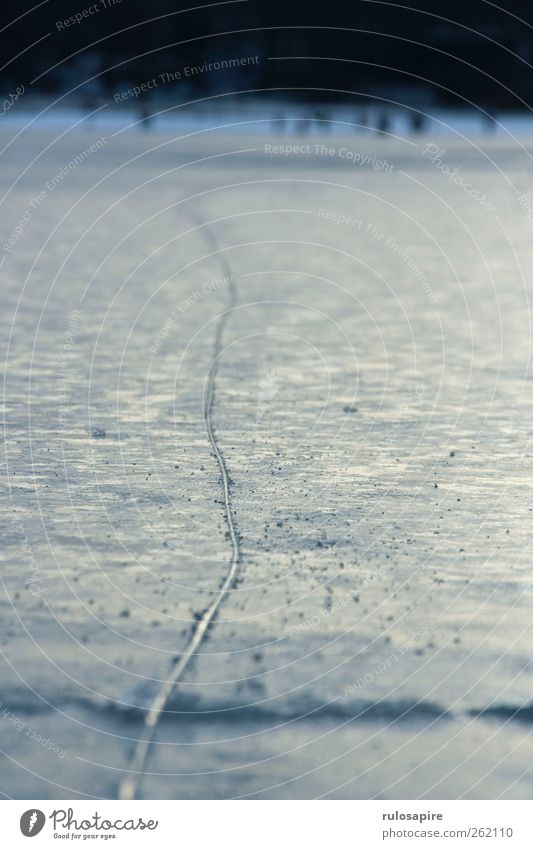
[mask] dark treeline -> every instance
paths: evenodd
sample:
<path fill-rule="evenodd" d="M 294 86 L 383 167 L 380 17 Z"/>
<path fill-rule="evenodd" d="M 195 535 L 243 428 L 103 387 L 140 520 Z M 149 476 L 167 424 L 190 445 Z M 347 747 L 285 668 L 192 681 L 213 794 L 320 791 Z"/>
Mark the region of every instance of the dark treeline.
<path fill-rule="evenodd" d="M 368 95 L 408 101 L 413 96 L 455 105 L 469 101 L 488 108 L 528 108 L 533 102 L 533 7 L 530 1 L 505 0 L 505 10 L 483 0 L 414 0 L 422 9 L 417 11 L 392 2 L 322 2 L 298 0 L 247 0 L 182 11 L 202 4 L 195 0 L 188 4 L 162 0 L 47 0 L 25 14 L 32 6 L 16 0 L 3 0 L 0 80 L 3 93 L 35 81 L 30 90 L 59 95 L 74 88 L 82 95 L 105 98 L 126 85 L 143 83 L 155 75 L 231 58 L 259 56 L 259 62 L 217 73 L 194 73 L 182 87 L 183 98 L 244 89 L 283 90 L 287 96 L 316 101 L 329 101 Z"/>

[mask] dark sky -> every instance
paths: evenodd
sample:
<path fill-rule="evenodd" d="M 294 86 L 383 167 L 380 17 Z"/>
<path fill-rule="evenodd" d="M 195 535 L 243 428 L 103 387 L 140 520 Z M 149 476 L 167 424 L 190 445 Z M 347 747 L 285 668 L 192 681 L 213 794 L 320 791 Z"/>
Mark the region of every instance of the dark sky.
<path fill-rule="evenodd" d="M 485 0 L 446 1 L 416 0 L 416 5 L 358 0 L 349 3 L 251 0 L 210 5 L 177 3 L 170 0 L 47 0 L 34 5 L 16 0 L 3 0 L 0 76 L 4 95 L 21 84 L 34 90 L 60 94 L 76 86 L 82 95 L 104 97 L 127 83 L 140 83 L 159 73 L 229 57 L 259 55 L 261 61 L 246 71 L 197 75 L 182 92 L 203 95 L 216 91 L 281 89 L 290 96 L 316 100 L 330 100 L 368 95 L 408 97 L 406 91 L 418 91 L 448 103 L 467 103 L 498 108 L 528 108 L 533 102 L 533 3 L 506 0 L 505 10 Z M 83 14 L 80 22 L 63 23 L 77 13 Z M 79 85 L 97 74 L 98 84 Z"/>

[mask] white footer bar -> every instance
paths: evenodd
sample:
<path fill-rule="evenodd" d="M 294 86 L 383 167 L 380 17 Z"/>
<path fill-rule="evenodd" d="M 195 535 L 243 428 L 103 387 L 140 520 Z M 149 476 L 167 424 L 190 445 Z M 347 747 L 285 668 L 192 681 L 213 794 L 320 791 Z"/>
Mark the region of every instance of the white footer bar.
<path fill-rule="evenodd" d="M 44 847 L 68 844 L 126 847 L 190 847 L 196 849 L 227 846 L 233 849 L 283 849 L 290 847 L 309 849 L 366 849 L 394 847 L 435 847 L 507 847 L 511 849 L 533 849 L 533 803 L 526 801 L 231 801 L 17 801 L 1 801 L 2 844 L 7 847 L 29 846 Z M 35 837 L 35 844 L 29 844 L 27 839 Z"/>

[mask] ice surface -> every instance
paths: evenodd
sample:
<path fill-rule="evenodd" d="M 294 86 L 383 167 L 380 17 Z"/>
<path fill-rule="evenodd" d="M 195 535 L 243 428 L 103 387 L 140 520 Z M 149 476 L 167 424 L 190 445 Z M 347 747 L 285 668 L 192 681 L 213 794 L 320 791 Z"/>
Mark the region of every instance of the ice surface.
<path fill-rule="evenodd" d="M 240 577 L 160 724 L 141 790 L 144 798 L 482 797 L 531 798 L 531 517 L 533 513 L 530 384 L 532 227 L 518 198 L 531 191 L 531 157 L 527 144 L 508 135 L 490 140 L 446 139 L 442 170 L 425 152 L 433 138 L 389 139 L 368 134 L 290 136 L 253 132 L 113 132 L 96 125 L 69 131 L 4 129 L 1 142 L 2 246 L 29 210 L 20 236 L 1 253 L 2 354 L 5 365 L 5 465 L 0 732 L 5 794 L 19 798 L 114 797 L 141 729 L 143 710 L 225 577 L 230 553 L 218 470 L 205 431 L 202 403 L 218 320 L 228 304 L 227 265 L 235 278 L 238 302 L 226 325 L 218 368 L 214 422 L 232 482 L 231 497 L 243 549 Z M 105 141 L 49 190 L 47 183 L 102 135 Z M 265 154 L 265 145 L 310 144 L 310 153 Z M 449 176 L 458 165 L 465 182 L 494 208 L 489 210 Z M 359 155 L 355 165 L 340 150 Z M 335 154 L 314 151 L 322 143 Z"/>

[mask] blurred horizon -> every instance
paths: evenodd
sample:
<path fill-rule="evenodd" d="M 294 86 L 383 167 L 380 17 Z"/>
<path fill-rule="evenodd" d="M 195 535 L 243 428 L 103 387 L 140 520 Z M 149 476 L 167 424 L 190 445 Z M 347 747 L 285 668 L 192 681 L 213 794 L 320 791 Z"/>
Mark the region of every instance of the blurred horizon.
<path fill-rule="evenodd" d="M 257 99 L 307 104 L 377 104 L 389 101 L 411 109 L 429 110 L 474 107 L 487 112 L 531 110 L 533 99 L 529 77 L 533 58 L 533 10 L 523 2 L 508 2 L 506 10 L 484 0 L 466 3 L 429 1 L 421 8 L 377 0 L 361 0 L 329 6 L 312 1 L 287 4 L 249 0 L 227 0 L 221 3 L 192 5 L 156 0 L 148 8 L 138 0 L 80 0 L 74 5 L 66 0 L 45 0 L 33 7 L 7 0 L 0 37 L 3 60 L 0 72 L 0 90 L 4 98 L 24 89 L 25 96 L 73 101 L 90 109 L 106 103 L 119 107 L 134 100 L 149 111 L 154 103 L 178 104 L 219 95 L 247 92 Z"/>

